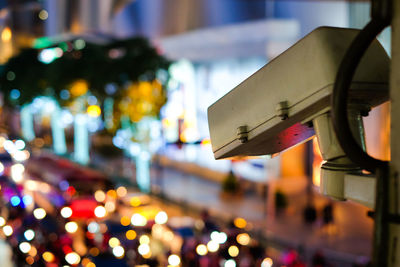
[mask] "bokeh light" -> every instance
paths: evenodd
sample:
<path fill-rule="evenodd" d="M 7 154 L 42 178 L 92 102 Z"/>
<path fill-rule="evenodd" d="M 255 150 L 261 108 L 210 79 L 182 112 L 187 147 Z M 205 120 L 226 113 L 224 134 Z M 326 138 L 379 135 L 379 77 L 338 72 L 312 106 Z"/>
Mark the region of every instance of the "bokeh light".
<path fill-rule="evenodd" d="M 106 205 L 104 206 L 107 212 L 114 212 L 116 208 L 115 203 L 112 201 L 108 201 L 104 204 Z"/>
<path fill-rule="evenodd" d="M 44 252 L 42 256 L 45 261 L 48 262 L 53 262 L 55 258 L 54 254 L 50 252 L 46 251 L 47 252 Z"/>
<path fill-rule="evenodd" d="M 25 143 L 24 141 L 19 139 L 20 140 L 16 140 L 15 143 L 15 148 L 19 150 L 23 150 L 24 149 L 26 144 Z"/>
<path fill-rule="evenodd" d="M 243 233 L 239 234 L 236 238 L 237 242 L 241 245 L 247 246 L 250 242 L 250 236 L 246 233 Z"/>
<path fill-rule="evenodd" d="M 126 232 L 126 236 L 128 240 L 133 240 L 135 239 L 137 235 L 135 231 L 133 230 L 129 230 Z"/>
<path fill-rule="evenodd" d="M 48 18 L 48 13 L 47 11 L 43 9 L 43 10 L 40 11 L 38 15 L 38 17 L 42 20 L 47 20 Z"/>
<path fill-rule="evenodd" d="M 87 112 L 90 117 L 96 118 L 100 116 L 101 114 L 101 108 L 97 105 L 91 105 L 87 108 Z"/>
<path fill-rule="evenodd" d="M 150 239 L 148 235 L 142 235 L 139 239 L 140 244 L 148 244 L 150 243 Z"/>
<path fill-rule="evenodd" d="M 131 221 L 131 220 L 130 218 L 126 216 L 122 216 L 120 220 L 121 224 L 121 225 L 126 226 L 130 225 Z"/>
<path fill-rule="evenodd" d="M 75 233 L 78 229 L 78 224 L 75 222 L 69 222 L 65 224 L 65 228 L 68 233 Z"/>
<path fill-rule="evenodd" d="M 237 246 L 233 245 L 229 247 L 228 252 L 231 257 L 237 257 L 239 253 L 239 250 Z"/>
<path fill-rule="evenodd" d="M 15 207 L 16 206 L 18 206 L 21 202 L 20 198 L 18 196 L 15 196 L 11 197 L 10 201 L 11 205 Z"/>
<path fill-rule="evenodd" d="M 28 256 L 27 258 L 26 256 L 26 261 L 29 265 L 33 265 L 34 261 L 35 261 L 33 257 L 32 256 Z"/>
<path fill-rule="evenodd" d="M 196 247 L 196 251 L 198 255 L 203 256 L 207 254 L 208 252 L 207 246 L 203 244 L 201 244 Z"/>
<path fill-rule="evenodd" d="M 11 226 L 7 225 L 3 227 L 3 232 L 5 235 L 6 236 L 11 236 L 13 233 L 13 228 Z"/>
<path fill-rule="evenodd" d="M 238 228 L 242 229 L 246 227 L 247 223 L 245 219 L 240 217 L 236 218 L 234 220 L 234 225 Z"/>
<path fill-rule="evenodd" d="M 96 247 L 94 247 L 89 250 L 90 255 L 94 257 L 98 256 L 100 252 L 98 248 Z"/>
<path fill-rule="evenodd" d="M 12 32 L 10 28 L 9 27 L 5 27 L 2 32 L 1 34 L 1 38 L 3 42 L 9 42 L 11 40 L 12 36 Z"/>
<path fill-rule="evenodd" d="M 230 259 L 226 261 L 224 265 L 224 267 L 236 267 L 236 263 L 235 260 L 231 259 Z"/>
<path fill-rule="evenodd" d="M 140 255 L 145 255 L 149 253 L 150 252 L 150 248 L 148 244 L 141 244 L 140 246 L 139 244 L 138 251 Z"/>
<path fill-rule="evenodd" d="M 23 242 L 19 244 L 19 248 L 21 252 L 26 253 L 28 253 L 30 250 L 31 249 L 31 245 L 27 242 Z"/>
<path fill-rule="evenodd" d="M 97 233 L 100 229 L 100 228 L 98 224 L 99 223 L 94 222 L 92 222 L 88 224 L 88 231 L 91 233 Z"/>
<path fill-rule="evenodd" d="M 75 252 L 71 252 L 67 254 L 66 253 L 65 259 L 67 262 L 68 263 L 73 265 L 75 264 L 79 264 L 80 260 L 80 256 Z"/>
<path fill-rule="evenodd" d="M 125 251 L 123 247 L 119 246 L 115 246 L 117 247 L 114 247 L 112 251 L 115 257 L 120 258 L 124 255 Z"/>
<path fill-rule="evenodd" d="M 24 232 L 24 236 L 27 241 L 31 241 L 35 236 L 35 232 L 31 229 L 29 229 Z"/>
<path fill-rule="evenodd" d="M 35 257 L 37 254 L 37 249 L 33 246 L 31 246 L 31 248 L 28 253 L 30 256 Z"/>
<path fill-rule="evenodd" d="M 96 217 L 101 218 L 105 217 L 106 215 L 106 209 L 102 206 L 97 206 L 94 211 Z"/>
<path fill-rule="evenodd" d="M 118 238 L 114 237 L 113 237 L 111 238 L 110 238 L 108 243 L 111 248 L 114 248 L 120 245 L 120 242 Z"/>
<path fill-rule="evenodd" d="M 179 256 L 174 254 L 173 254 L 169 256 L 168 259 L 168 263 L 173 266 L 177 266 L 179 265 L 181 261 Z"/>
<path fill-rule="evenodd" d="M 33 212 L 35 218 L 39 220 L 40 220 L 46 217 L 46 211 L 42 208 L 36 208 Z"/>
<path fill-rule="evenodd" d="M 23 181 L 23 175 L 25 168 L 22 164 L 18 163 L 11 166 L 11 176 L 13 180 L 17 183 L 19 183 Z"/>
<path fill-rule="evenodd" d="M 33 203 L 33 199 L 30 195 L 27 195 L 23 196 L 22 200 L 25 206 L 27 206 Z"/>
<path fill-rule="evenodd" d="M 219 247 L 219 246 L 218 242 L 212 240 L 207 243 L 207 248 L 209 252 L 214 252 L 218 251 Z"/>
<path fill-rule="evenodd" d="M 165 224 L 168 220 L 168 216 L 165 211 L 160 211 L 155 217 L 155 223 L 160 224 Z"/>
<path fill-rule="evenodd" d="M 127 193 L 127 191 L 126 187 L 122 186 L 118 187 L 116 191 L 119 198 L 120 197 L 125 197 Z"/>
<path fill-rule="evenodd" d="M 261 266 L 262 267 L 272 267 L 273 265 L 273 260 L 270 258 L 266 258 L 262 261 Z"/>
<path fill-rule="evenodd" d="M 99 190 L 95 192 L 94 196 L 96 200 L 96 201 L 101 202 L 105 201 L 106 196 L 104 192 L 100 190 Z"/>
<path fill-rule="evenodd" d="M 133 214 L 131 218 L 131 222 L 133 226 L 145 226 L 147 224 L 147 220 L 143 215 L 136 213 L 134 214 Z"/>
<path fill-rule="evenodd" d="M 60 212 L 61 216 L 64 218 L 68 218 L 72 216 L 72 212 L 73 213 L 71 208 L 69 207 L 63 207 Z"/>

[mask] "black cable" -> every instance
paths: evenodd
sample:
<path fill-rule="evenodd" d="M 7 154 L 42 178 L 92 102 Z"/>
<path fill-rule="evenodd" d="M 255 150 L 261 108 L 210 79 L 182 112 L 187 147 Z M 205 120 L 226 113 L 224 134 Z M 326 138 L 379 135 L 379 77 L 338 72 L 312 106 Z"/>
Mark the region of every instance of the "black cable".
<path fill-rule="evenodd" d="M 353 136 L 349 126 L 347 106 L 348 91 L 357 67 L 364 53 L 375 38 L 387 25 L 387 23 L 379 20 L 371 20 L 360 32 L 351 44 L 344 57 L 341 63 L 337 74 L 332 96 L 331 103 L 332 108 L 331 112 L 333 124 L 338 140 L 342 148 L 351 161 L 366 170 L 375 173 L 377 168 L 383 167 L 389 163 L 371 157 L 361 148 Z"/>
<path fill-rule="evenodd" d="M 344 57 L 340 65 L 336 78 L 331 101 L 331 112 L 334 129 L 340 145 L 345 153 L 352 162 L 364 169 L 376 174 L 377 179 L 375 205 L 374 226 L 374 241 L 372 262 L 374 267 L 384 267 L 388 265 L 389 242 L 389 166 L 389 162 L 376 159 L 368 155 L 358 144 L 353 136 L 349 126 L 347 107 L 348 92 L 356 69 L 363 55 L 375 38 L 385 27 L 389 25 L 390 19 L 372 19 L 360 32 L 351 44 Z"/>

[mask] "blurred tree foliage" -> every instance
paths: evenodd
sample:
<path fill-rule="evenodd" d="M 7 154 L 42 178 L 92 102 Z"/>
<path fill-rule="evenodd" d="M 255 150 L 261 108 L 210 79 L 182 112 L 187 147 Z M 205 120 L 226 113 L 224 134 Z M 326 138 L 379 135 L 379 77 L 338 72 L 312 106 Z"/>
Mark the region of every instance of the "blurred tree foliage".
<path fill-rule="evenodd" d="M 0 79 L 0 88 L 4 95 L 5 103 L 12 106 L 21 105 L 29 102 L 38 95 L 45 95 L 55 97 L 62 105 L 73 100 L 60 97 L 63 90 L 69 90 L 78 81 L 85 81 L 91 94 L 102 100 L 107 96 L 111 96 L 118 101 L 130 93 L 125 92 L 130 85 L 140 81 L 151 82 L 159 87 L 154 81 L 160 84 L 162 90 L 161 95 L 165 95 L 164 91 L 168 78 L 168 69 L 171 62 L 159 54 L 157 50 L 144 38 L 137 37 L 126 40 L 118 40 L 102 45 L 86 42 L 78 50 L 73 43 L 77 41 L 64 42 L 42 49 L 31 48 L 22 50 L 18 55 L 12 58 L 1 68 Z M 57 49 L 62 55 L 47 64 L 39 60 L 40 54 L 45 49 Z M 106 88 L 110 84 L 118 89 L 107 93 Z M 16 96 L 11 94 L 13 89 L 17 89 L 20 94 Z M 164 73 L 160 78 L 159 71 Z"/>

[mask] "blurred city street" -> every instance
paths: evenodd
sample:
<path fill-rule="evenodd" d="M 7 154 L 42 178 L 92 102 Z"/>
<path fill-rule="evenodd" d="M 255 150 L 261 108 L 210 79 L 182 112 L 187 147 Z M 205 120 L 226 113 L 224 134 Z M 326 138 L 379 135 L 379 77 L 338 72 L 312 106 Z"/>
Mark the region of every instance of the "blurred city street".
<path fill-rule="evenodd" d="M 400 210 L 398 166 L 399 148 L 396 117 L 398 98 L 397 56 L 399 2 L 386 0 L 105 0 L 0 0 L 0 267 L 367 267 L 399 267 Z"/>
<path fill-rule="evenodd" d="M 304 222 L 303 212 L 307 202 L 307 182 L 306 177 L 297 177 L 281 181 L 277 180 L 270 184 L 271 193 L 277 187 L 284 188 L 289 198 L 289 205 L 286 211 L 276 214 L 271 205 L 267 206 L 267 200 L 254 192 L 248 192 L 243 195 L 226 197 L 221 192 L 221 186 L 217 180 L 213 181 L 208 177 L 203 177 L 192 173 L 200 173 L 193 164 L 188 164 L 187 168 L 181 166 L 186 163 L 169 160 L 164 158 L 164 162 L 168 167 L 152 168 L 152 181 L 157 195 L 162 196 L 196 214 L 203 210 L 207 210 L 218 219 L 226 222 L 238 217 L 245 218 L 251 225 L 251 230 L 263 240 L 281 250 L 295 248 L 303 251 L 310 260 L 316 251 L 322 251 L 330 261 L 336 262 L 342 266 L 350 265 L 354 262 L 366 262 L 371 251 L 371 247 L 373 220 L 366 215 L 369 209 L 351 201 L 343 202 L 335 202 L 334 209 L 334 225 L 329 229 L 323 225 L 322 210 L 325 205 L 330 202 L 329 198 L 321 196 L 314 187 L 313 192 L 314 203 L 319 214 L 317 221 L 311 225 Z M 120 167 L 112 168 L 113 164 L 108 164 L 109 175 L 125 176 Z M 134 174 L 135 167 L 133 163 L 125 160 L 123 164 L 130 173 Z M 124 177 L 130 182 L 135 180 Z M 184 168 L 187 172 L 178 171 Z M 97 166 L 105 166 L 100 162 Z M 352 217 L 351 221 L 346 219 Z"/>

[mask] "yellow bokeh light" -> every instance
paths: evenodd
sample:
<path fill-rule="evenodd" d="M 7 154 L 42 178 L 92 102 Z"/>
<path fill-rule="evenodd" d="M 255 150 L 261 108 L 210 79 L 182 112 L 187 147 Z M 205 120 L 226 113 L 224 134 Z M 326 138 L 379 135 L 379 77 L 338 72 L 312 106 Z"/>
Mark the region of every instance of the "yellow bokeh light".
<path fill-rule="evenodd" d="M 113 190 L 108 190 L 107 193 L 107 197 L 115 199 L 117 198 L 117 192 L 116 191 L 112 189 Z"/>
<path fill-rule="evenodd" d="M 105 204 L 105 209 L 109 212 L 114 212 L 116 208 L 115 203 L 111 201 L 107 201 Z"/>
<path fill-rule="evenodd" d="M 53 262 L 55 258 L 55 255 L 54 257 L 53 253 L 47 251 L 45 252 L 44 252 L 42 256 L 45 261 L 48 262 Z"/>
<path fill-rule="evenodd" d="M 96 266 L 93 262 L 89 262 L 85 267 L 96 267 Z"/>
<path fill-rule="evenodd" d="M 70 88 L 70 92 L 73 97 L 78 97 L 83 95 L 87 93 L 88 89 L 88 83 L 84 80 L 77 80 L 72 84 Z"/>
<path fill-rule="evenodd" d="M 250 236 L 246 233 L 241 233 L 243 234 L 239 234 L 236 238 L 237 242 L 240 244 L 245 246 L 249 244 L 250 242 Z"/>
<path fill-rule="evenodd" d="M 49 15 L 48 16 L 48 12 L 47 11 L 43 9 L 43 10 L 40 11 L 38 15 L 38 17 L 42 20 L 47 20 Z"/>
<path fill-rule="evenodd" d="M 150 239 L 149 236 L 145 235 L 142 235 L 139 240 L 140 244 L 148 244 L 150 243 Z"/>
<path fill-rule="evenodd" d="M 3 29 L 1 36 L 1 38 L 3 42 L 7 42 L 11 40 L 12 36 L 12 32 L 10 28 L 8 27 L 7 27 Z"/>
<path fill-rule="evenodd" d="M 116 191 L 118 196 L 118 197 L 122 197 L 126 196 L 127 192 L 127 191 L 126 187 L 122 186 L 121 186 L 119 187 L 118 187 Z"/>
<path fill-rule="evenodd" d="M 100 116 L 101 114 L 101 108 L 97 105 L 89 105 L 87 109 L 87 113 L 90 117 L 94 117 L 95 118 Z"/>
<path fill-rule="evenodd" d="M 238 228 L 241 228 L 242 229 L 246 227 L 247 223 L 245 219 L 243 218 L 238 217 L 238 219 L 237 217 L 234 221 L 234 225 Z"/>
<path fill-rule="evenodd" d="M 109 243 L 108 241 L 110 247 L 114 248 L 115 247 L 119 246 L 120 245 L 120 241 L 117 239 L 119 238 L 113 237 L 111 239 L 110 237 Z"/>
<path fill-rule="evenodd" d="M 229 255 L 232 257 L 234 257 L 238 256 L 239 252 L 239 251 L 238 247 L 233 245 L 234 246 L 230 246 L 228 250 Z"/>
<path fill-rule="evenodd" d="M 106 196 L 104 192 L 100 190 L 99 190 L 95 192 L 94 196 L 96 200 L 96 201 L 101 202 L 103 202 L 105 200 Z"/>
<path fill-rule="evenodd" d="M 126 232 L 126 236 L 128 240 L 133 240 L 135 239 L 137 235 L 135 231 L 133 230 L 129 230 Z"/>
<path fill-rule="evenodd" d="M 201 244 L 196 247 L 196 251 L 198 255 L 203 256 L 207 254 L 208 252 L 207 246 L 203 244 Z"/>
<path fill-rule="evenodd" d="M 130 225 L 131 221 L 132 220 L 128 217 L 126 216 L 122 216 L 120 221 L 121 223 L 121 225 L 126 226 Z"/>
<path fill-rule="evenodd" d="M 219 248 L 219 244 L 216 242 L 212 240 L 207 243 L 207 248 L 209 252 L 216 252 Z"/>

